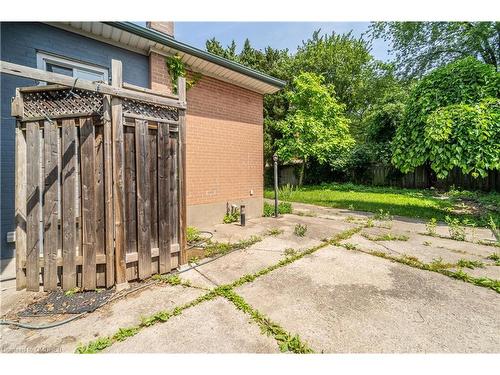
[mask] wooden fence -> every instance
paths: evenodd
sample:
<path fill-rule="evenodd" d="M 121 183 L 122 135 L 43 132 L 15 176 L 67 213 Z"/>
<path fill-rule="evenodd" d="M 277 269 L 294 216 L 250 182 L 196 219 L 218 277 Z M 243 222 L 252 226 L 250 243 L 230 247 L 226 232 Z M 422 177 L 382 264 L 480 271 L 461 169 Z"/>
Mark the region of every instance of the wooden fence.
<path fill-rule="evenodd" d="M 77 287 L 86 290 L 124 284 L 129 280 L 146 278 L 155 273 L 166 273 L 184 262 L 185 234 L 185 196 L 184 192 L 185 170 L 185 81 L 181 77 L 178 82 L 178 96 L 157 95 L 150 90 L 122 83 L 121 62 L 113 60 L 112 69 L 113 85 L 85 81 L 2 62 L 2 72 L 59 84 L 18 89 L 12 105 L 12 115 L 17 117 L 16 140 L 16 267 L 17 288 L 38 291 L 41 284 L 46 291 L 55 289 L 60 285 L 64 291 Z"/>

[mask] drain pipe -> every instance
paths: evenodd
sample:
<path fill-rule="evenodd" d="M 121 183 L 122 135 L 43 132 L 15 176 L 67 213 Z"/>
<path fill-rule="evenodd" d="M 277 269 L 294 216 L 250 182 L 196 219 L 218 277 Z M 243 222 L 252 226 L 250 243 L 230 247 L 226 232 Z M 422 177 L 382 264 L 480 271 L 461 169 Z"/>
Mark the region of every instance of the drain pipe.
<path fill-rule="evenodd" d="M 278 157 L 275 153 L 273 156 L 274 174 L 274 197 L 275 203 L 274 201 L 275 209 L 275 218 L 279 217 L 278 216 L 278 162 Z"/>

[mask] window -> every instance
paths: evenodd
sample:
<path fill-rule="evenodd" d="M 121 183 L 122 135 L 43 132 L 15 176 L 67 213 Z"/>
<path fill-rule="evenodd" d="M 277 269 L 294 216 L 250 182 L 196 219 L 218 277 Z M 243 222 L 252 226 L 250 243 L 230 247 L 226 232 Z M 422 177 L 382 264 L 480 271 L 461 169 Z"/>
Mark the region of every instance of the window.
<path fill-rule="evenodd" d="M 72 77 L 93 81 L 103 81 L 108 83 L 108 70 L 105 68 L 83 63 L 60 57 L 40 52 L 37 52 L 37 68 L 50 72 L 66 75 Z"/>

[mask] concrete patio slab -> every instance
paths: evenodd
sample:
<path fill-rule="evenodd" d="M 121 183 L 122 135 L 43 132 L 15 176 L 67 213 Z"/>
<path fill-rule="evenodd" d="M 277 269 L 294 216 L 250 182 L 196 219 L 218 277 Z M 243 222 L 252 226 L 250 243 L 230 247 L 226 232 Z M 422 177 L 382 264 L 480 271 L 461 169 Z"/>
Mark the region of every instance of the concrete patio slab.
<path fill-rule="evenodd" d="M 134 292 L 123 298 L 116 300 L 81 318 L 58 327 L 44 330 L 30 330 L 5 326 L 0 326 L 1 352 L 25 352 L 29 353 L 44 352 L 74 352 L 79 343 L 85 343 L 98 337 L 112 334 L 120 328 L 138 324 L 142 316 L 148 316 L 158 311 L 171 308 L 193 300 L 204 293 L 204 291 L 192 288 L 185 288 L 180 286 L 156 285 L 144 290 Z M 25 318 L 20 321 L 36 325 L 46 323 L 50 318 Z M 59 317 L 59 321 L 71 316 Z"/>
<path fill-rule="evenodd" d="M 193 284 L 211 288 L 217 285 L 227 284 L 232 282 L 244 275 L 256 272 L 261 269 L 276 263 L 282 258 L 282 251 L 253 250 L 253 246 L 245 250 L 239 250 L 232 253 L 228 254 L 209 263 L 201 265 L 180 275 L 182 279 L 191 281 Z"/>
<path fill-rule="evenodd" d="M 363 253 L 329 246 L 241 287 L 236 290 L 255 308 L 266 314 L 287 330 L 297 334 L 317 352 L 343 353 L 348 352 L 381 352 L 385 353 L 410 352 L 498 352 L 500 348 L 500 296 L 493 291 L 437 274 L 416 269 Z"/>
<path fill-rule="evenodd" d="M 217 299 L 203 303 L 184 311 L 181 315 L 175 316 L 166 322 L 147 328 L 125 341 L 119 342 L 108 348 L 105 352 L 122 353 L 153 353 L 157 352 L 168 353 L 274 353 L 279 352 L 278 346 L 273 338 L 261 334 L 258 326 L 250 320 L 249 316 L 235 308 L 233 304 L 222 298 Z"/>

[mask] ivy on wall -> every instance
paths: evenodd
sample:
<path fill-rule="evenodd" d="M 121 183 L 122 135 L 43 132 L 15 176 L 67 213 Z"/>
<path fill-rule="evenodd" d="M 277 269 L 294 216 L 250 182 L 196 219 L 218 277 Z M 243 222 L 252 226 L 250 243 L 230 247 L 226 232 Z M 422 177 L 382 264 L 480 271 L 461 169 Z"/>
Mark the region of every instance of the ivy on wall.
<path fill-rule="evenodd" d="M 199 82 L 202 76 L 201 74 L 196 72 L 192 72 L 187 76 L 186 66 L 179 55 L 177 54 L 172 56 L 166 57 L 165 61 L 167 66 L 168 71 L 171 78 L 172 86 L 174 93 L 177 93 L 177 81 L 179 77 L 186 77 L 186 89 L 189 89 Z"/>

